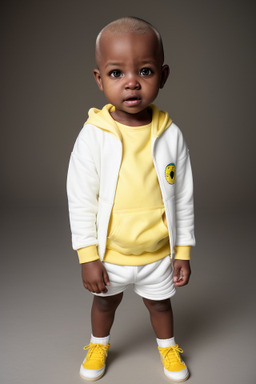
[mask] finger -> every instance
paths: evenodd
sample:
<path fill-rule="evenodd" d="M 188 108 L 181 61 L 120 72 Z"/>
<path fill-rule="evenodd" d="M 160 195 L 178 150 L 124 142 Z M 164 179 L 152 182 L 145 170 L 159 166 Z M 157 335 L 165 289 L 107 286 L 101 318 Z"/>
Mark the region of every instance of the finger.
<path fill-rule="evenodd" d="M 94 289 L 96 290 L 93 292 L 98 293 L 107 293 L 108 291 L 103 281 L 99 281 L 95 286 Z"/>
<path fill-rule="evenodd" d="M 184 286 L 188 283 L 189 279 L 189 275 L 188 274 L 184 275 L 184 273 L 182 273 L 179 279 L 175 284 L 177 286 Z"/>
<path fill-rule="evenodd" d="M 180 270 L 179 275 L 177 279 L 174 283 L 176 286 L 180 286 L 184 285 L 184 277 L 182 273 L 182 270 Z"/>
<path fill-rule="evenodd" d="M 181 286 L 186 285 L 182 282 L 184 281 L 180 281 L 173 284 L 177 287 L 183 287 Z"/>
<path fill-rule="evenodd" d="M 107 293 L 108 291 L 107 287 L 106 286 L 104 281 L 103 281 L 100 286 L 99 288 L 101 293 Z"/>
<path fill-rule="evenodd" d="M 105 286 L 109 286 L 110 284 L 109 277 L 107 271 L 105 270 L 103 274 L 103 278 Z"/>
<path fill-rule="evenodd" d="M 93 292 L 93 288 L 91 284 L 89 283 L 88 283 L 84 285 L 86 289 L 90 292 Z"/>
<path fill-rule="evenodd" d="M 98 282 L 95 288 L 95 291 L 93 292 L 98 293 L 107 293 L 108 291 L 103 281 L 99 281 L 101 282 Z"/>
<path fill-rule="evenodd" d="M 177 268 L 174 267 L 173 275 L 173 279 L 174 283 L 176 283 L 180 280 L 180 276 L 181 268 L 177 267 L 179 268 L 175 267 Z"/>

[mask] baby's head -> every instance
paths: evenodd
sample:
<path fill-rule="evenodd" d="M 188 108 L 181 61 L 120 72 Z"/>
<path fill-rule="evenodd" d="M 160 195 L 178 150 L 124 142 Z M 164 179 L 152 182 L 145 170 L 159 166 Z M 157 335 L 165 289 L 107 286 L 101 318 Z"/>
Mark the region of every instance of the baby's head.
<path fill-rule="evenodd" d="M 163 48 L 162 39 L 159 32 L 152 25 L 146 21 L 139 18 L 133 17 L 123 17 L 112 22 L 105 26 L 100 32 L 97 37 L 96 42 L 96 50 L 95 48 L 96 62 L 97 66 L 99 66 L 100 57 L 100 53 L 101 39 L 106 32 L 114 34 L 112 35 L 131 34 L 147 34 L 147 33 L 155 35 L 157 42 L 158 53 L 160 57 L 163 64 L 164 58 L 164 52 Z"/>
<path fill-rule="evenodd" d="M 158 32 L 152 25 L 145 21 L 134 17 L 125 17 L 112 22 L 102 29 L 97 38 L 95 51 L 97 68 L 94 71 L 94 76 L 99 87 L 104 93 L 108 101 L 115 106 L 115 110 L 112 115 L 114 119 L 128 125 L 141 121 L 143 123 L 149 122 L 151 118 L 151 113 L 148 106 L 156 99 L 159 89 L 163 87 L 169 75 L 169 66 L 163 65 L 164 59 L 164 54 L 161 36 Z"/>

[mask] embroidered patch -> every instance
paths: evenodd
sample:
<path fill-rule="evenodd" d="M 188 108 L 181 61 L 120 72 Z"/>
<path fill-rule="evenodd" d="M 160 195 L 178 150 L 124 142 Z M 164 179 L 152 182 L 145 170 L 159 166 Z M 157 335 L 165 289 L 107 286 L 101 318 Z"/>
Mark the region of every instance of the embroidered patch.
<path fill-rule="evenodd" d="M 175 164 L 173 163 L 171 163 L 167 165 L 165 169 L 165 177 L 167 181 L 169 184 L 173 184 L 175 183 L 175 179 L 176 171 Z"/>

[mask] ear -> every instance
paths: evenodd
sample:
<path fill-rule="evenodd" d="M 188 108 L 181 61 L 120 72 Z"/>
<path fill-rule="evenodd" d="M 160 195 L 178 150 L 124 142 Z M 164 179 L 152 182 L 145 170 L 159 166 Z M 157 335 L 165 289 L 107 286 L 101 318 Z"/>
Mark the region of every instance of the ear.
<path fill-rule="evenodd" d="M 163 65 L 161 71 L 161 75 L 160 88 L 163 88 L 168 78 L 170 71 L 170 69 L 168 65 Z"/>
<path fill-rule="evenodd" d="M 98 86 L 101 91 L 103 91 L 103 87 L 102 80 L 99 69 L 94 69 L 93 73 L 94 75 L 94 77 Z"/>

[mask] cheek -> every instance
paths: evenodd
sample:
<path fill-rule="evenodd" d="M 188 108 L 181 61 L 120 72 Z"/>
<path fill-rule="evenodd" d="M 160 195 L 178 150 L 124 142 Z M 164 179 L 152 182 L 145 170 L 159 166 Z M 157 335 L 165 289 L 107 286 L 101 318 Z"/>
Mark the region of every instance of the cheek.
<path fill-rule="evenodd" d="M 112 100 L 113 102 L 119 99 L 120 97 L 120 93 L 117 88 L 117 87 L 112 84 L 107 83 L 109 84 L 104 84 L 103 89 L 105 95 L 108 100 L 110 101 Z"/>
<path fill-rule="evenodd" d="M 145 93 L 152 98 L 152 97 L 155 98 L 158 94 L 159 90 L 159 86 L 158 82 L 156 82 L 153 84 L 148 85 L 145 89 Z"/>
<path fill-rule="evenodd" d="M 160 88 L 160 80 L 159 78 L 155 78 L 154 81 L 149 82 L 145 84 L 145 88 L 146 87 L 148 92 L 154 93 L 158 93 L 158 92 Z"/>

